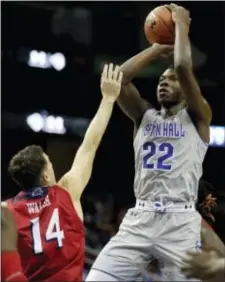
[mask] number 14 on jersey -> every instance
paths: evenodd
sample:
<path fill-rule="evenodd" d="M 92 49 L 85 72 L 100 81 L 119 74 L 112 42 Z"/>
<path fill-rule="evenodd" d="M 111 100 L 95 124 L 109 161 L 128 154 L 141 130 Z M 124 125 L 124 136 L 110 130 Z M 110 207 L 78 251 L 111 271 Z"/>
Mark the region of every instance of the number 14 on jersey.
<path fill-rule="evenodd" d="M 63 246 L 64 232 L 63 230 L 60 230 L 59 217 L 59 213 L 58 208 L 55 208 L 50 219 L 47 230 L 45 234 L 45 238 L 46 242 L 53 241 L 51 240 L 56 240 L 57 244 L 57 245 L 60 249 Z M 43 253 L 43 247 L 41 235 L 39 217 L 37 217 L 31 220 L 31 229 L 33 244 L 33 250 L 35 254 L 38 254 Z"/>

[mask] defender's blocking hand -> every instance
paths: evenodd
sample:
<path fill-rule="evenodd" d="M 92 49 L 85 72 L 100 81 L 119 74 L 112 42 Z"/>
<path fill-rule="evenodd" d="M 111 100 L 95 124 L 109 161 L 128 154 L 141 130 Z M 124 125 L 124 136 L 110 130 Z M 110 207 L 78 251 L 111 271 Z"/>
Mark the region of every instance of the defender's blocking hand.
<path fill-rule="evenodd" d="M 123 75 L 123 73 L 119 71 L 119 66 L 116 66 L 115 69 L 112 63 L 109 66 L 108 64 L 104 65 L 104 66 L 101 78 L 101 91 L 104 98 L 111 102 L 115 102 L 117 99 L 119 95 L 121 90 L 121 86 Z"/>

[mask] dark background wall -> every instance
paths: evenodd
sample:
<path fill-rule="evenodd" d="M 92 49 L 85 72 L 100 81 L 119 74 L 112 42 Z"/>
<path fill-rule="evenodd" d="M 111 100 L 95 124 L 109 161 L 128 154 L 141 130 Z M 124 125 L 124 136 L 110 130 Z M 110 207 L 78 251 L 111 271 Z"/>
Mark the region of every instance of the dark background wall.
<path fill-rule="evenodd" d="M 66 116 L 92 118 L 97 108 L 101 98 L 99 86 L 100 68 L 103 62 L 112 60 L 120 62 L 147 47 L 143 34 L 143 23 L 146 16 L 151 9 L 159 4 L 159 2 L 146 3 L 142 2 L 73 2 L 69 3 L 51 2 L 32 2 L 8 3 L 2 2 L 2 113 L 26 114 L 44 109 L 53 114 Z M 223 2 L 181 2 L 185 7 L 190 9 L 192 20 L 190 36 L 192 42 L 200 52 L 206 56 L 206 60 L 201 67 L 195 71 L 205 97 L 209 102 L 213 111 L 213 125 L 225 125 L 224 88 L 224 53 L 225 49 L 224 38 L 224 21 L 225 11 Z M 108 128 L 96 158 L 93 175 L 85 193 L 98 194 L 111 193 L 116 197 L 118 205 L 123 204 L 130 204 L 133 200 L 133 161 L 132 138 L 132 124 L 121 112 L 116 106 Z M 6 125 L 3 119 L 2 128 L 2 198 L 7 197 L 16 193 L 17 189 L 8 176 L 7 171 L 7 165 L 12 155 L 18 150 L 25 146 L 33 143 L 42 145 L 54 160 L 58 176 L 62 174 L 70 165 L 77 147 L 81 140 L 78 136 L 50 136 L 46 134 L 32 132 L 20 127 Z M 217 189 L 224 190 L 225 152 L 224 148 L 209 148 L 204 165 L 204 178 L 211 182 Z M 32 49 L 48 52 L 61 52 L 66 56 L 67 62 L 66 68 L 60 72 L 50 69 L 42 69 L 32 68 L 27 65 L 28 55 Z M 138 78 L 135 82 L 142 94 L 156 104 L 155 92 L 158 77 L 153 76 Z"/>

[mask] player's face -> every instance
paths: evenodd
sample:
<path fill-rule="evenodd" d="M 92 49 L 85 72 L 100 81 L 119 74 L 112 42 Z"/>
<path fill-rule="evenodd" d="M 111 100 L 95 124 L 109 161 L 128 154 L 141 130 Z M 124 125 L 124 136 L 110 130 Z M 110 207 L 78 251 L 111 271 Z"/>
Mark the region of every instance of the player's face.
<path fill-rule="evenodd" d="M 45 168 L 43 172 L 43 176 L 45 181 L 47 184 L 48 185 L 52 185 L 56 183 L 55 175 L 52 163 L 47 155 L 44 152 L 44 157 L 46 160 L 46 164 Z"/>
<path fill-rule="evenodd" d="M 166 107 L 174 106 L 175 105 L 180 103 L 183 98 L 181 89 L 176 72 L 172 69 L 167 69 L 161 76 L 159 80 L 159 83 L 157 89 L 157 99 L 160 104 Z"/>

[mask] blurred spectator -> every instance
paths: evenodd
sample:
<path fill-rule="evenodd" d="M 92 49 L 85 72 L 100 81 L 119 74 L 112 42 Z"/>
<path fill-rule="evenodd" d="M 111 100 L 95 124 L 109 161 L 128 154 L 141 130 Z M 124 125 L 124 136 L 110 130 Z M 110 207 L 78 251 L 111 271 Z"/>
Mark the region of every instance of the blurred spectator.
<path fill-rule="evenodd" d="M 219 191 L 213 187 L 210 183 L 202 179 L 201 179 L 199 183 L 199 191 L 198 198 L 197 209 L 205 220 L 211 225 L 217 234 L 225 244 L 225 231 L 224 226 L 220 222 L 224 222 L 225 216 L 225 192 L 223 195 L 223 192 Z"/>
<path fill-rule="evenodd" d="M 115 204 L 113 196 L 109 194 L 102 197 L 97 197 L 89 195 L 88 196 L 85 203 L 85 210 L 84 219 L 86 235 L 86 259 L 85 261 L 86 269 L 89 269 L 101 250 L 110 239 L 116 232 L 119 225 L 125 213 L 125 209 L 121 209 L 116 216 L 114 208 Z"/>

